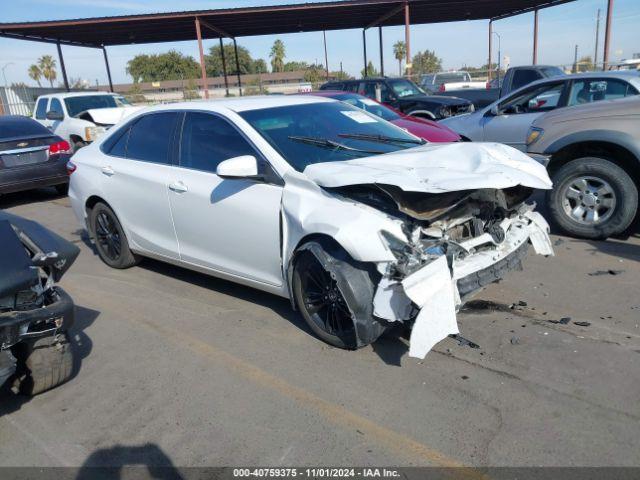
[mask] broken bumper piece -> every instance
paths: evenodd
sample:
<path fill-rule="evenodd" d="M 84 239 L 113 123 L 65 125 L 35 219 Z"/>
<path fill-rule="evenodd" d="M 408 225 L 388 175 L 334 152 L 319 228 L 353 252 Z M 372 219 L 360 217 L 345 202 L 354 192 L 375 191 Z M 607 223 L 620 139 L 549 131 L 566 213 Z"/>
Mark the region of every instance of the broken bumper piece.
<path fill-rule="evenodd" d="M 484 287 L 501 279 L 508 271 L 519 269 L 530 242 L 538 255 L 553 255 L 548 224 L 539 213 L 528 210 L 513 218 L 504 220 L 501 225 L 506 233 L 504 240 L 488 248 L 481 237 L 457 245 L 469 254 L 450 259 L 443 255 L 431 261 L 401 280 L 394 280 L 385 275 L 379 283 L 374 300 L 374 315 L 389 321 L 413 322 L 410 343 L 409 356 L 423 358 L 440 341 L 448 336 L 460 333 L 457 323 L 456 312 L 465 300 Z"/>

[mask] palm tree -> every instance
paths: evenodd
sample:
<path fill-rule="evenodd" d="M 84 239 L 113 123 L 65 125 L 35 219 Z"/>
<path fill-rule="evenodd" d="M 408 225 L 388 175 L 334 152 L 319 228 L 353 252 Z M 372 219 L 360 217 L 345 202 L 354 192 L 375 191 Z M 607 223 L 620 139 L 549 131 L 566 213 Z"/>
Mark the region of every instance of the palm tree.
<path fill-rule="evenodd" d="M 48 55 L 44 55 L 38 59 L 38 65 L 41 71 L 44 78 L 50 82 L 51 87 L 53 87 L 53 82 L 57 79 L 56 64 L 56 60 L 52 56 Z"/>
<path fill-rule="evenodd" d="M 399 75 L 402 76 L 402 62 L 406 55 L 406 44 L 402 41 L 398 41 L 393 45 L 394 57 L 398 60 L 399 64 Z"/>
<path fill-rule="evenodd" d="M 272 72 L 280 72 L 284 71 L 285 48 L 284 44 L 280 39 L 276 39 L 271 49 L 270 55 L 272 68 Z"/>
<path fill-rule="evenodd" d="M 41 83 L 40 80 L 42 77 L 42 72 L 40 68 L 36 64 L 32 64 L 29 68 L 28 70 L 28 74 L 30 78 L 37 82 L 38 86 L 41 87 Z"/>

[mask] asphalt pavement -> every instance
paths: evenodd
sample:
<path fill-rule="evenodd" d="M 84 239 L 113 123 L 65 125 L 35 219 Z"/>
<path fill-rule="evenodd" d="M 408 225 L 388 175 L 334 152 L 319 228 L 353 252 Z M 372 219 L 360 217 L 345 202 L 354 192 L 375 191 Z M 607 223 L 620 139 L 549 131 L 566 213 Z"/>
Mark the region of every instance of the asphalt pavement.
<path fill-rule="evenodd" d="M 72 335 L 76 364 L 71 382 L 33 398 L 7 395 L 0 399 L 0 466 L 163 465 L 167 466 L 302 465 L 509 466 L 639 466 L 640 451 L 640 234 L 624 240 L 582 241 L 553 234 L 556 257 L 543 259 L 530 253 L 523 269 L 481 292 L 459 316 L 460 332 L 481 347 L 475 350 L 447 338 L 421 361 L 407 356 L 408 342 L 401 331 L 392 332 L 373 345 L 354 352 L 332 348 L 313 337 L 287 300 L 150 259 L 129 270 L 112 270 L 100 261 L 73 216 L 67 199 L 46 189 L 0 197 L 0 208 L 36 220 L 80 246 L 82 253 L 61 283 L 77 303 L 77 320 Z"/>

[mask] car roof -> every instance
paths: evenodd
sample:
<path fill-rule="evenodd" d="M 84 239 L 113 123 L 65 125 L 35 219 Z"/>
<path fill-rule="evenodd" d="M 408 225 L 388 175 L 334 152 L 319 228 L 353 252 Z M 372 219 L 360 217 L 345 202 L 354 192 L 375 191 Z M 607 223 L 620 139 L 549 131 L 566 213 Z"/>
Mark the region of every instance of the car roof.
<path fill-rule="evenodd" d="M 218 99 L 202 101 L 198 101 L 182 102 L 158 105 L 141 110 L 140 112 L 181 109 L 182 110 L 227 110 L 239 112 L 269 108 L 331 102 L 335 102 L 336 100 L 324 97 L 309 95 L 299 95 L 269 95 Z"/>
<path fill-rule="evenodd" d="M 64 92 L 52 93 L 41 95 L 41 97 L 51 97 L 66 98 L 87 96 L 104 95 L 119 95 L 114 93 L 101 91 L 86 91 L 82 92 Z"/>

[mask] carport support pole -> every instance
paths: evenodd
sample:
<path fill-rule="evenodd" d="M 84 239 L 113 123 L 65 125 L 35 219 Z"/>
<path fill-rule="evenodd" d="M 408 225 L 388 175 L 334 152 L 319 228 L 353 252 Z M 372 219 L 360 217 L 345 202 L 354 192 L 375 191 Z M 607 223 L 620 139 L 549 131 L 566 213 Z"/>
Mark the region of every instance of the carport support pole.
<path fill-rule="evenodd" d="M 488 35 L 489 33 L 488 42 L 488 81 L 489 83 L 492 79 L 492 33 L 492 24 L 493 20 L 489 20 Z"/>
<path fill-rule="evenodd" d="M 103 45 L 102 47 L 105 63 L 108 79 L 110 92 L 114 93 L 113 92 L 113 87 L 112 80 L 109 63 L 106 49 Z"/>
<path fill-rule="evenodd" d="M 538 35 L 538 9 L 534 10 L 534 18 L 533 41 L 533 53 L 532 64 L 535 65 L 537 64 L 537 57 Z"/>
<path fill-rule="evenodd" d="M 382 28 L 380 25 L 378 28 L 379 36 L 379 40 L 380 60 L 380 74 L 383 78 L 384 76 L 384 69 L 383 48 Z"/>
<path fill-rule="evenodd" d="M 325 63 L 326 77 L 327 81 L 329 80 L 329 76 L 328 57 L 327 48 L 326 35 L 326 31 L 323 30 L 323 41 L 324 45 Z"/>
<path fill-rule="evenodd" d="M 610 37 L 611 29 L 611 23 L 613 10 L 613 6 L 614 0 L 608 0 L 606 19 L 605 30 L 604 46 L 603 59 L 603 71 L 607 71 L 609 60 Z"/>
<path fill-rule="evenodd" d="M 411 60 L 410 37 L 410 21 L 409 2 L 405 0 L 404 12 L 405 16 L 405 34 L 406 56 L 406 69 L 407 77 L 410 77 L 411 73 Z"/>
<path fill-rule="evenodd" d="M 223 72 L 225 86 L 226 96 L 227 98 L 229 95 L 229 90 L 227 72 L 225 55 L 222 37 L 219 38 L 221 57 Z"/>
<path fill-rule="evenodd" d="M 236 68 L 237 77 L 239 90 L 239 95 L 242 96 L 242 91 L 241 78 L 239 61 L 238 54 L 237 43 L 235 37 L 233 39 L 235 56 Z"/>
<path fill-rule="evenodd" d="M 209 95 L 207 83 L 206 69 L 202 41 L 201 31 L 199 18 L 196 16 L 195 21 L 196 32 L 199 50 L 201 71 L 201 75 L 205 98 L 208 99 Z"/>
<path fill-rule="evenodd" d="M 69 92 L 70 90 L 66 70 L 62 53 L 61 46 L 60 42 L 58 40 L 57 45 L 57 49 L 61 68 L 65 87 L 66 91 Z"/>
<path fill-rule="evenodd" d="M 363 37 L 363 44 L 364 64 L 364 78 L 368 77 L 367 59 L 366 40 L 366 31 L 364 28 L 362 33 Z"/>

